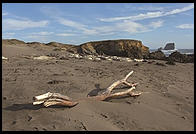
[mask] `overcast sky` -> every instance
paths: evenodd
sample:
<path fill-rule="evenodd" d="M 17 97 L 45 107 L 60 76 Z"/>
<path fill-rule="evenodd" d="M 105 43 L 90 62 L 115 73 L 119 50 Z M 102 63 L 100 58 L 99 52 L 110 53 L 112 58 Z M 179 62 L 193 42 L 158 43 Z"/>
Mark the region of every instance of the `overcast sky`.
<path fill-rule="evenodd" d="M 176 48 L 194 48 L 194 3 L 75 3 L 40 3 L 34 4 L 24 3 L 2 3 L 2 38 L 5 39 L 15 38 L 27 42 L 35 41 L 47 43 L 53 41 L 70 44 L 74 44 L 78 45 L 85 42 L 101 40 L 122 39 L 132 39 L 141 40 L 145 46 L 147 46 L 151 49 L 155 49 L 160 47 L 164 47 L 166 43 L 173 42 L 176 44 Z"/>

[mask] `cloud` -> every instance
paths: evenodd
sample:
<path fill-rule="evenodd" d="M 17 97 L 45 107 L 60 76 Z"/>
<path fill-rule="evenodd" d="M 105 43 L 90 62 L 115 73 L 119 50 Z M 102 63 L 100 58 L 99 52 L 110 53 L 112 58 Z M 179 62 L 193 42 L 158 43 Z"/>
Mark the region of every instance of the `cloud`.
<path fill-rule="evenodd" d="M 12 19 L 3 19 L 2 22 L 2 26 L 3 30 L 22 30 L 27 28 L 31 28 L 46 27 L 44 26 L 48 25 L 49 22 L 47 20 L 39 21 L 26 20 Z"/>
<path fill-rule="evenodd" d="M 48 36 L 53 34 L 55 32 L 51 32 L 44 31 L 40 32 L 36 32 L 30 33 L 26 36 L 24 37 L 30 39 L 35 39 L 33 40 L 38 39 L 44 41 L 48 38 Z"/>
<path fill-rule="evenodd" d="M 99 19 L 100 21 L 109 22 L 117 21 L 122 20 L 129 20 L 134 21 L 148 19 L 152 18 L 156 18 L 166 16 L 175 14 L 187 11 L 194 8 L 194 4 L 190 4 L 189 6 L 179 9 L 175 9 L 171 11 L 165 12 L 161 11 L 153 12 L 148 12 L 144 14 L 141 14 L 133 16 L 118 17 L 108 18 L 103 18 Z"/>
<path fill-rule="evenodd" d="M 164 21 L 160 20 L 159 21 L 153 22 L 152 22 L 148 25 L 153 28 L 158 28 L 162 26 Z"/>
<path fill-rule="evenodd" d="M 12 32 L 7 32 L 2 34 L 2 38 L 8 38 L 6 39 L 10 38 L 13 38 L 13 34 L 14 35 L 16 34 Z"/>
<path fill-rule="evenodd" d="M 33 35 L 29 35 L 27 36 L 23 36 L 24 39 L 29 39 L 27 40 L 31 42 L 32 40 L 32 42 L 35 41 L 44 42 L 45 43 L 49 41 L 51 39 L 47 37 L 49 36 L 47 36 Z"/>
<path fill-rule="evenodd" d="M 78 31 L 79 29 L 78 33 L 79 33 L 82 35 L 94 36 L 95 35 L 111 35 L 117 33 L 121 33 L 126 32 L 130 34 L 141 33 L 149 31 L 153 31 L 152 30 L 160 27 L 163 25 L 163 21 L 161 20 L 154 22 L 152 22 L 149 24 L 144 25 L 133 21 L 125 20 L 123 22 L 113 23 L 109 25 L 103 26 L 98 26 L 88 27 L 88 26 L 74 21 L 61 18 L 59 22 L 60 24 L 77 29 Z M 66 34 L 56 34 L 59 36 L 72 36 L 75 34 L 69 33 L 70 34 L 64 33 Z"/>
<path fill-rule="evenodd" d="M 33 33 L 31 34 L 36 35 L 45 36 L 53 34 L 53 32 L 49 32 L 43 31 L 44 32 Z"/>
<path fill-rule="evenodd" d="M 176 28 L 185 29 L 194 29 L 194 24 L 184 24 L 176 26 Z"/>
<path fill-rule="evenodd" d="M 63 33 L 55 34 L 58 36 L 64 36 L 62 37 L 71 36 L 75 36 L 76 34 Z"/>
<path fill-rule="evenodd" d="M 12 32 L 6 32 L 8 33 L 4 33 L 4 35 L 11 36 L 16 34 Z"/>
<path fill-rule="evenodd" d="M 66 19 L 59 17 L 58 16 L 58 20 L 57 20 L 60 24 L 71 27 L 79 29 L 86 29 L 84 27 L 86 26 L 77 22 Z"/>
<path fill-rule="evenodd" d="M 71 28 L 76 30 L 78 32 L 73 32 L 84 36 L 88 36 L 107 35 L 111 35 L 117 33 L 126 32 L 130 34 L 145 32 L 150 31 L 153 29 L 160 27 L 161 27 L 163 22 L 161 21 L 156 22 L 152 22 L 152 24 L 148 25 L 144 25 L 133 21 L 131 20 L 124 20 L 121 22 L 113 23 L 109 25 L 95 26 L 91 25 L 93 26 L 83 24 L 77 21 L 77 22 L 63 17 L 60 15 L 58 14 L 62 13 L 58 10 L 57 15 L 53 15 L 55 14 L 47 11 L 43 12 L 49 15 L 48 16 L 52 18 L 60 24 Z M 71 32 L 69 33 L 63 33 L 55 34 L 58 36 L 72 36 L 76 35 Z M 151 12 L 146 15 L 153 17 L 152 18 L 160 15 L 162 13 L 160 12 L 155 12 L 157 13 Z M 141 15 L 135 17 L 135 19 L 141 18 L 145 18 L 146 16 L 142 14 L 139 14 Z"/>
<path fill-rule="evenodd" d="M 190 4 L 190 5 L 180 9 L 175 9 L 171 11 L 165 13 L 164 16 L 169 15 L 171 15 L 183 12 L 190 10 L 194 8 L 194 4 Z"/>
<path fill-rule="evenodd" d="M 88 27 L 88 26 L 74 21 L 62 18 L 63 17 L 58 17 L 57 21 L 61 24 L 66 26 L 74 28 L 82 31 L 83 34 L 95 34 L 98 33 L 94 30 L 86 27 Z"/>
<path fill-rule="evenodd" d="M 156 7 L 150 6 L 147 6 L 143 7 L 137 7 L 137 10 L 145 10 L 149 11 L 162 10 L 165 8 L 161 7 Z"/>
<path fill-rule="evenodd" d="M 147 28 L 141 24 L 135 22 L 129 21 L 125 21 L 122 23 L 118 23 L 116 24 L 116 28 L 120 31 L 122 31 L 130 33 L 140 33 L 148 30 L 147 29 Z"/>
<path fill-rule="evenodd" d="M 2 12 L 2 16 L 5 16 L 9 14 L 6 12 Z"/>

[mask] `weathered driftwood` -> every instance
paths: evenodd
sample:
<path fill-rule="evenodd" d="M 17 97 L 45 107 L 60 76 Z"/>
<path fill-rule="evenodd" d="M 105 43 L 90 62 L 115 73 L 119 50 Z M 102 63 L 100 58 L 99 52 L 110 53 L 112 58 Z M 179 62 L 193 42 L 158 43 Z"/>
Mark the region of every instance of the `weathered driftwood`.
<path fill-rule="evenodd" d="M 134 59 L 135 62 L 143 62 L 145 60 L 141 59 Z"/>
<path fill-rule="evenodd" d="M 136 87 L 139 84 L 137 83 L 132 84 L 126 80 L 133 74 L 133 71 L 132 71 L 126 75 L 125 78 L 122 79 L 115 82 L 109 86 L 106 90 L 106 91 L 99 95 L 95 96 L 88 96 L 88 98 L 90 98 L 98 100 L 105 100 L 109 98 L 112 98 L 126 95 L 133 96 L 138 96 L 142 94 L 142 92 L 136 93 L 132 92 Z M 33 105 L 43 104 L 46 107 L 54 105 L 59 105 L 71 107 L 76 105 L 79 103 L 77 102 L 72 100 L 70 97 L 62 95 L 58 93 L 51 93 L 50 92 L 37 96 L 33 97 L 34 100 Z M 127 90 L 121 92 L 113 93 L 112 94 L 112 90 L 120 84 L 125 84 L 129 86 L 130 88 Z"/>
<path fill-rule="evenodd" d="M 39 57 L 35 56 L 37 57 L 33 56 L 20 56 L 27 59 L 41 60 L 46 60 L 57 59 L 55 57 L 43 56 L 37 56 Z"/>
<path fill-rule="evenodd" d="M 132 90 L 134 90 L 137 84 L 138 86 L 138 83 L 136 83 L 132 84 L 127 81 L 127 80 L 133 73 L 133 71 L 130 72 L 130 73 L 125 76 L 126 77 L 122 79 L 115 82 L 106 89 L 106 91 L 99 95 L 95 96 L 88 96 L 88 98 L 92 98 L 98 100 L 105 100 L 109 98 L 111 98 L 127 95 L 134 96 L 138 96 L 142 93 L 133 93 Z M 131 87 L 131 88 L 125 91 L 114 93 L 112 93 L 112 90 L 119 85 L 121 84 L 125 84 Z"/>
<path fill-rule="evenodd" d="M 9 58 L 7 58 L 3 56 L 2 55 L 2 60 L 7 60 Z"/>
<path fill-rule="evenodd" d="M 74 106 L 78 104 L 78 102 L 71 101 L 73 100 L 70 97 L 62 95 L 58 93 L 51 93 L 50 92 L 37 96 L 33 97 L 34 100 L 33 105 L 43 104 L 46 107 L 54 105 L 58 105 L 67 106 L 69 107 Z"/>
<path fill-rule="evenodd" d="M 38 57 L 33 57 L 34 60 L 46 60 L 55 59 L 55 57 L 44 56 L 40 56 Z"/>

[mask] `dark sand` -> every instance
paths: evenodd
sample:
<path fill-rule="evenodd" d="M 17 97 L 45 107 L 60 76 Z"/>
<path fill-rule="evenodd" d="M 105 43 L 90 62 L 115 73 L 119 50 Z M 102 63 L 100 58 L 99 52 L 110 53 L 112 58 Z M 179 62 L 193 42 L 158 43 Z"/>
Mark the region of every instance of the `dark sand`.
<path fill-rule="evenodd" d="M 3 56 L 10 59 L 2 62 L 2 124 L 3 130 L 36 130 L 40 131 L 77 130 L 140 130 L 144 131 L 149 130 L 157 131 L 178 130 L 194 130 L 194 63 L 185 64 L 181 63 L 176 63 L 176 65 L 168 65 L 164 66 L 156 65 L 157 62 L 162 63 L 166 61 L 156 61 L 150 64 L 146 62 L 139 63 L 136 67 L 136 62 L 114 61 L 105 61 L 97 62 L 84 59 L 78 59 L 70 58 L 66 60 L 52 60 L 44 61 L 21 58 L 20 55 L 46 55 L 52 53 L 57 53 L 60 55 L 66 55 L 66 51 L 52 51 L 52 48 L 47 48 L 33 47 L 22 45 L 3 45 Z M 32 97 L 38 95 L 48 92 L 56 92 L 70 97 L 76 100 L 84 98 L 90 93 L 94 91 L 104 89 L 114 82 L 124 77 L 124 76 L 132 70 L 135 71 L 127 81 L 136 82 L 140 82 L 135 91 L 140 91 L 147 92 L 138 97 L 129 97 L 117 99 L 112 99 L 108 101 L 82 100 L 75 107 L 69 108 L 55 108 L 51 107 L 47 108 L 32 105 Z M 51 84 L 55 79 L 56 83 Z"/>

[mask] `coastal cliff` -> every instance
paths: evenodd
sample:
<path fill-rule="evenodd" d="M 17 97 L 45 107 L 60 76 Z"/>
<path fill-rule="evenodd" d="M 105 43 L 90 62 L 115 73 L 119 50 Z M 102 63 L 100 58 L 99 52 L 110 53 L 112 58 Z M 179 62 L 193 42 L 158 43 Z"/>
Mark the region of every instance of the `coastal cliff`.
<path fill-rule="evenodd" d="M 149 48 L 143 45 L 141 41 L 135 40 L 108 40 L 104 41 L 100 41 L 92 42 L 85 43 L 80 45 L 78 49 L 78 53 L 86 54 L 101 55 L 119 56 L 123 57 L 138 58 L 148 58 L 149 54 Z"/>

